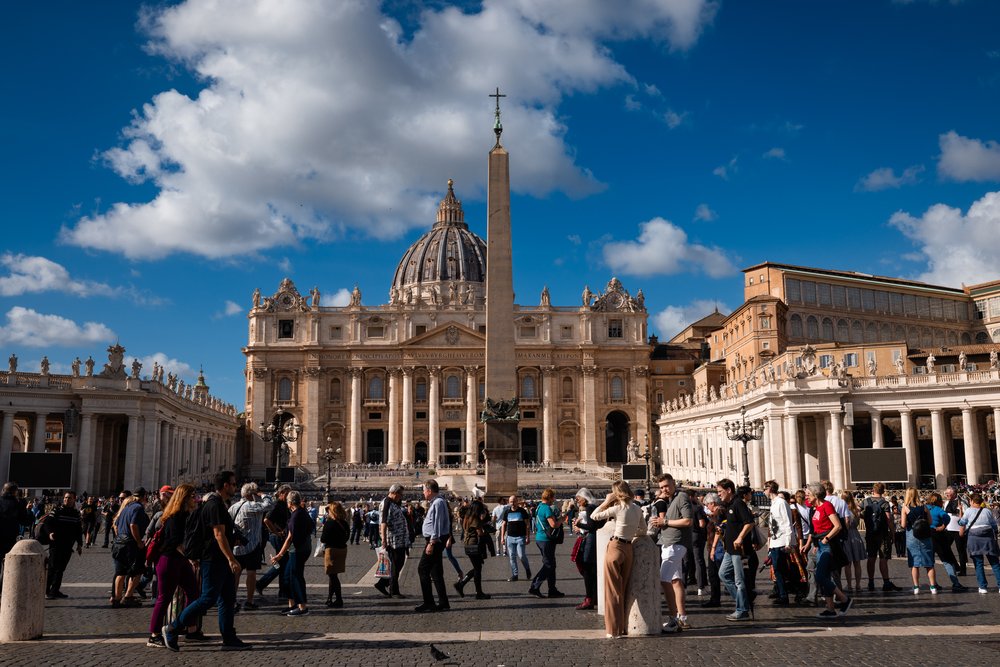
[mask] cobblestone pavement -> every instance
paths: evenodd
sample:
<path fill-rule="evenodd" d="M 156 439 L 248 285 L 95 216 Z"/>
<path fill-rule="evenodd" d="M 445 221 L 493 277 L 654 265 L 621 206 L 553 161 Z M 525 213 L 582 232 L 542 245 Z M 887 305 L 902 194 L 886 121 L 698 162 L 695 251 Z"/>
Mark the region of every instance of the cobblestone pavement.
<path fill-rule="evenodd" d="M 1000 595 L 993 586 L 989 595 L 977 594 L 974 576 L 963 578 L 970 592 L 931 594 L 911 595 L 904 561 L 892 560 L 894 580 L 906 593 L 861 593 L 849 615 L 832 623 L 815 618 L 816 607 L 775 608 L 761 597 L 752 623 L 731 624 L 723 618 L 732 608 L 701 609 L 693 588 L 689 589 L 691 632 L 655 638 L 604 640 L 603 619 L 594 612 L 579 612 L 572 609 L 582 597 L 583 583 L 569 559 L 569 545 L 562 546 L 558 555 L 560 587 L 568 596 L 563 599 L 539 599 L 527 595 L 528 581 L 509 583 L 506 557 L 487 560 L 484 587 L 494 597 L 486 602 L 452 595 L 450 612 L 416 615 L 412 608 L 420 602 L 415 560 L 404 569 L 402 587 L 407 599 L 385 599 L 371 588 L 372 551 L 364 544 L 350 548 L 344 591 L 346 607 L 335 611 L 323 607 L 327 585 L 320 558 L 311 559 L 306 570 L 312 614 L 296 619 L 282 616 L 273 583 L 260 610 L 237 614 L 236 627 L 242 638 L 255 644 L 251 653 L 221 656 L 217 641 L 196 645 L 182 643 L 180 654 L 144 646 L 151 607 L 112 610 L 107 605 L 111 564 L 109 550 L 93 547 L 71 561 L 63 587 L 70 599 L 46 602 L 45 637 L 41 640 L 0 646 L 0 665 L 189 665 L 208 665 L 221 659 L 300 665 L 591 665 L 642 664 L 653 660 L 674 665 L 812 665 L 832 660 L 854 667 L 911 661 L 915 664 L 990 664 L 1000 659 Z M 205 620 L 204 631 L 218 639 L 214 610 Z M 769 590 L 765 573 L 758 575 L 759 591 Z M 446 578 L 452 583 L 456 575 L 446 560 Z M 529 552 L 533 567 L 541 563 L 536 550 Z M 432 654 L 432 645 L 446 656 Z M 469 560 L 459 555 L 463 569 Z"/>

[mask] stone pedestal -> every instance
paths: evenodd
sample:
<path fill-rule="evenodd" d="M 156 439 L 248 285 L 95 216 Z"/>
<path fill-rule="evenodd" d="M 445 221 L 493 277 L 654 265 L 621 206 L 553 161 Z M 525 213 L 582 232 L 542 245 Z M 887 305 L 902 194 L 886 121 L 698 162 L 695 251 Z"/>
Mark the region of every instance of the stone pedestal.
<path fill-rule="evenodd" d="M 610 540 L 614 533 L 614 522 L 609 522 L 597 532 L 596 536 L 597 562 L 597 590 L 598 594 L 597 607 L 598 613 L 603 616 L 604 612 L 605 599 L 604 594 L 605 568 L 605 562 L 607 547 Z"/>
<path fill-rule="evenodd" d="M 25 539 L 16 543 L 4 560 L 3 584 L 2 599 L 0 599 L 0 642 L 23 641 L 42 637 L 44 626 L 45 562 L 45 549 L 37 540 Z"/>
<path fill-rule="evenodd" d="M 518 476 L 517 467 L 519 450 L 517 446 L 518 442 L 518 424 L 514 422 L 487 422 L 485 425 L 487 446 L 485 451 L 486 465 L 486 493 L 488 497 L 507 497 L 518 493 Z"/>
<path fill-rule="evenodd" d="M 633 566 L 626 598 L 626 609 L 628 609 L 628 620 L 627 631 L 629 636 L 648 636 L 661 634 L 662 626 L 662 617 L 661 606 L 662 596 L 659 573 L 660 561 L 660 549 L 649 537 L 644 536 L 633 539 Z"/>

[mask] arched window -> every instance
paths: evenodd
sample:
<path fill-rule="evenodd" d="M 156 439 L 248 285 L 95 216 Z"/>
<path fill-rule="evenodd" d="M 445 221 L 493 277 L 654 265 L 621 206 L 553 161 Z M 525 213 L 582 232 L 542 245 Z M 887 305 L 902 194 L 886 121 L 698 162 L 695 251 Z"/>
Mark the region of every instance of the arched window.
<path fill-rule="evenodd" d="M 793 314 L 790 319 L 790 337 L 797 339 L 801 339 L 803 336 L 803 325 L 801 316 L 797 314 Z"/>
<path fill-rule="evenodd" d="M 521 395 L 523 399 L 536 399 L 535 382 L 534 377 L 530 375 L 525 375 L 522 380 Z"/>
<path fill-rule="evenodd" d="M 863 327 L 860 321 L 853 321 L 851 329 L 851 342 L 855 343 L 859 343 L 863 342 L 864 338 L 864 334 Z"/>
<path fill-rule="evenodd" d="M 450 375 L 446 377 L 445 388 L 445 398 L 454 399 L 461 398 L 461 381 L 458 375 Z"/>
<path fill-rule="evenodd" d="M 989 343 L 989 335 L 985 332 L 977 332 L 975 339 L 976 344 L 984 344 Z"/>
<path fill-rule="evenodd" d="M 368 398 L 374 400 L 380 400 L 384 398 L 384 383 L 381 376 L 374 376 L 369 381 L 369 385 Z"/>
<path fill-rule="evenodd" d="M 972 345 L 972 339 L 969 333 L 963 332 L 961 336 L 961 345 Z"/>
<path fill-rule="evenodd" d="M 815 316 L 809 316 L 806 321 L 806 334 L 808 339 L 815 340 L 819 338 L 819 327 L 818 322 Z"/>
<path fill-rule="evenodd" d="M 624 400 L 624 382 L 622 376 L 613 376 L 610 383 L 611 399 L 614 400 Z"/>
<path fill-rule="evenodd" d="M 888 342 L 892 340 L 892 327 L 888 324 L 883 324 L 880 329 L 879 342 Z"/>
<path fill-rule="evenodd" d="M 947 345 L 958 345 L 958 337 L 955 331 L 948 331 L 946 335 L 947 335 Z"/>
<path fill-rule="evenodd" d="M 877 327 L 874 322 L 869 322 L 866 327 L 865 332 L 865 342 L 870 343 L 877 342 L 878 338 Z"/>
<path fill-rule="evenodd" d="M 844 318 L 837 321 L 837 331 L 836 338 L 837 342 L 848 342 L 850 338 L 850 328 L 848 323 Z"/>
<path fill-rule="evenodd" d="M 824 318 L 822 322 L 822 336 L 823 340 L 828 341 L 834 341 L 834 328 L 832 320 L 828 318 Z"/>
<path fill-rule="evenodd" d="M 907 340 L 906 330 L 903 326 L 899 325 L 895 325 L 893 332 L 893 336 L 891 340 L 899 341 L 903 341 Z"/>
<path fill-rule="evenodd" d="M 562 380 L 562 397 L 565 399 L 571 399 L 573 396 L 573 382 L 572 378 L 568 377 L 564 377 Z"/>
<path fill-rule="evenodd" d="M 292 384 L 290 378 L 284 377 L 279 380 L 278 387 L 278 401 L 292 401 Z"/>
<path fill-rule="evenodd" d="M 332 378 L 330 385 L 330 401 L 338 404 L 341 400 L 341 380 L 338 378 Z"/>

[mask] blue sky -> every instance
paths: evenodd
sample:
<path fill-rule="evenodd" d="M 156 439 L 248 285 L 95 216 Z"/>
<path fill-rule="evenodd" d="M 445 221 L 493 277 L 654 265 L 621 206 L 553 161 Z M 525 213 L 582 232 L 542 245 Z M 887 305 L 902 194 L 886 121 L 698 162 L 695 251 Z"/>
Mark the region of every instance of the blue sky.
<path fill-rule="evenodd" d="M 18 353 L 23 369 L 35 369 L 43 353 L 64 373 L 75 355 L 103 360 L 105 348 L 118 337 L 131 356 L 163 362 L 189 379 L 201 364 L 214 393 L 240 406 L 247 310 L 254 287 L 271 294 L 286 274 L 304 291 L 315 285 L 332 304 L 357 282 L 368 304 L 384 303 L 398 257 L 429 225 L 450 176 L 473 230 L 484 235 L 485 158 L 492 143 L 492 88 L 504 90 L 504 142 L 511 153 L 515 286 L 519 303 L 534 304 L 546 284 L 556 305 L 577 305 L 584 283 L 597 290 L 616 274 L 630 290 L 644 289 L 652 330 L 665 338 L 716 303 L 731 308 L 741 301 L 740 268 L 766 260 L 908 277 L 955 285 L 1000 278 L 1000 145 L 1000 4 L 987 0 L 709 2 L 705 0 L 576 0 L 570 13 L 556 0 L 461 2 L 188 1 L 168 3 L 20 3 L 5 7 L 0 29 L 0 147 L 0 204 L 6 232 L 0 252 L 0 354 Z"/>

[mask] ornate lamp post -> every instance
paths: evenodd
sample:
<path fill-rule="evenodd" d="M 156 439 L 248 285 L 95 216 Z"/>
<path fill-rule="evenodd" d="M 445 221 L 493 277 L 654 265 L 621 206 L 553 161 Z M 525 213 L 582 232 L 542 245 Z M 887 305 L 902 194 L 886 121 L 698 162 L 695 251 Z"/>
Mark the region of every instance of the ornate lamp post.
<path fill-rule="evenodd" d="M 647 490 L 651 490 L 651 474 L 650 461 L 652 457 L 649 441 L 649 436 L 647 432 L 644 437 L 645 451 L 643 457 L 645 459 L 646 469 L 646 474 Z"/>
<path fill-rule="evenodd" d="M 318 458 L 325 459 L 327 464 L 326 487 L 325 495 L 329 495 L 331 484 L 331 465 L 332 461 L 338 458 L 342 452 L 341 448 L 332 448 L 332 437 L 328 435 L 326 439 L 326 448 L 318 447 L 317 452 Z"/>
<path fill-rule="evenodd" d="M 751 441 L 759 441 L 763 438 L 764 420 L 759 418 L 748 422 L 746 418 L 746 407 L 741 405 L 740 420 L 725 423 L 726 436 L 733 441 L 738 441 L 742 443 L 742 456 L 744 475 L 743 485 L 749 487 L 750 483 L 748 457 L 747 444 Z"/>
<path fill-rule="evenodd" d="M 286 443 L 296 441 L 303 430 L 302 424 L 292 424 L 290 419 L 285 421 L 284 417 L 285 413 L 283 409 L 279 409 L 274 418 L 267 424 L 260 422 L 260 436 L 264 442 L 273 443 L 275 447 L 275 489 L 279 486 L 281 456 L 283 452 L 288 452 L 289 448 Z"/>

